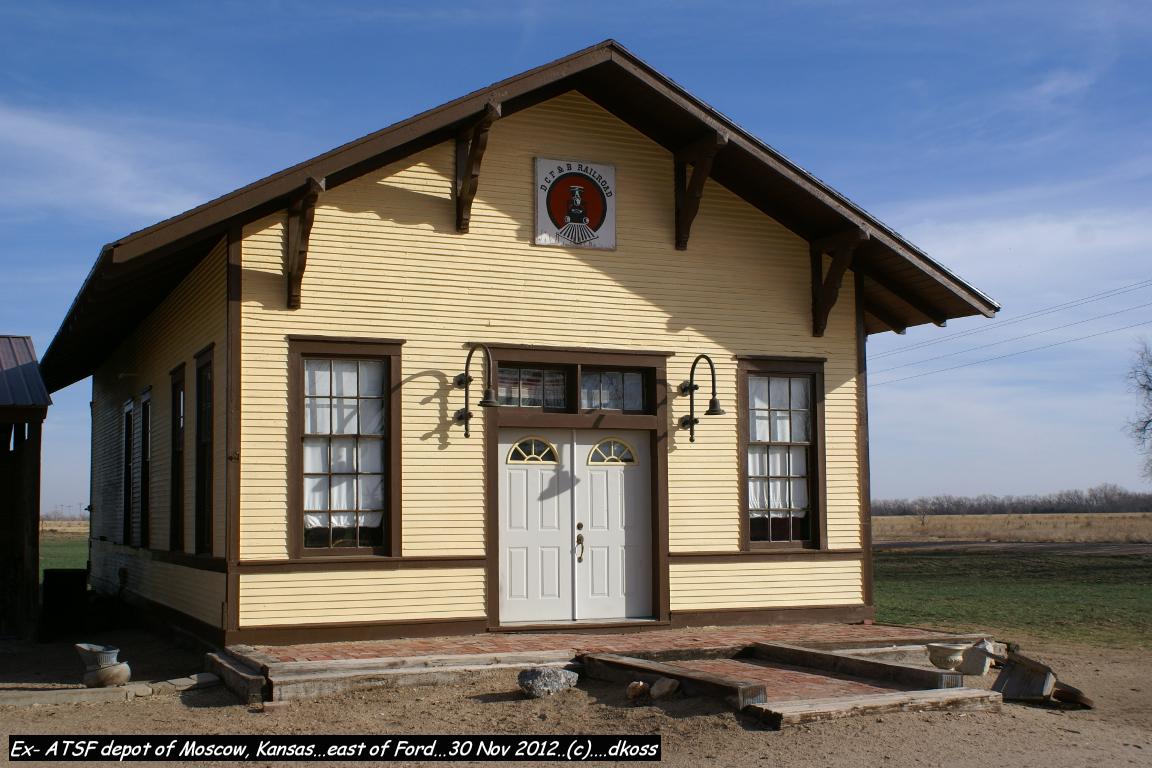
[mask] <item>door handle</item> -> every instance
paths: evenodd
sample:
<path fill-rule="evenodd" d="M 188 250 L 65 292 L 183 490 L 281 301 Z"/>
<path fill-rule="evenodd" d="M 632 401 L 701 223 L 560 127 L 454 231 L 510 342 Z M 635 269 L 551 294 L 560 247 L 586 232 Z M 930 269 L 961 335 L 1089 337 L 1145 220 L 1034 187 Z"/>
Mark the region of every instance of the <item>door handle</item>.
<path fill-rule="evenodd" d="M 577 559 L 578 563 L 583 561 L 584 549 L 584 538 L 583 534 L 578 534 L 576 538 L 576 543 L 579 548 Z"/>

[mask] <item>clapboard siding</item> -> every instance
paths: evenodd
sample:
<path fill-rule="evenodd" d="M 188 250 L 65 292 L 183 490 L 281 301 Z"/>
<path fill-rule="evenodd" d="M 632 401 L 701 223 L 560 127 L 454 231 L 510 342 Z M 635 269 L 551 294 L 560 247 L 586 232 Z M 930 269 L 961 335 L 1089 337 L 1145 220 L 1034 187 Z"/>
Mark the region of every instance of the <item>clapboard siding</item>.
<path fill-rule="evenodd" d="M 186 552 L 194 551 L 194 511 L 195 353 L 214 343 L 213 430 L 216 451 L 213 466 L 213 555 L 225 555 L 225 457 L 224 446 L 226 423 L 226 272 L 225 245 L 222 240 L 94 373 L 92 388 L 92 537 L 122 543 L 122 421 L 124 404 L 131 399 L 134 406 L 134 439 L 136 466 L 133 477 L 133 510 L 139 510 L 140 406 L 142 392 L 151 387 L 151 423 L 150 542 L 153 549 L 169 548 L 171 415 L 170 371 L 182 362 L 186 365 L 185 496 L 184 540 Z M 134 541 L 139 541 L 139 529 L 134 525 Z"/>
<path fill-rule="evenodd" d="M 670 549 L 736 551 L 739 547 L 736 354 L 826 357 L 827 542 L 832 549 L 860 547 L 854 290 L 849 272 L 823 339 L 811 336 L 810 273 L 807 243 L 722 187 L 708 181 L 687 252 L 673 250 L 672 159 L 669 153 L 578 94 L 569 93 L 496 122 L 491 133 L 468 235 L 456 234 L 451 192 L 455 146 L 448 142 L 321 194 L 312 232 L 301 309 L 286 310 L 283 268 L 284 214 L 272 215 L 245 228 L 243 241 L 241 559 L 287 558 L 287 335 L 403 338 L 404 555 L 484 555 L 483 408 L 468 441 L 451 419 L 463 398 L 448 382 L 463 367 L 466 341 L 668 351 L 669 398 L 672 426 L 688 405 L 675 390 L 698 352 L 716 360 L 726 416 L 704 418 L 694 443 L 672 428 L 669 447 Z M 534 156 L 571 157 L 616 164 L 619 244 L 614 252 L 532 246 Z"/>
<path fill-rule="evenodd" d="M 783 607 L 863 604 L 861 564 L 858 560 L 822 560 L 817 562 L 672 564 L 670 572 L 670 597 L 672 611 L 699 610 L 777 608 Z"/>
<path fill-rule="evenodd" d="M 422 619 L 484 618 L 484 573 L 482 568 L 464 568 L 358 572 L 352 571 L 315 572 L 282 574 L 245 574 L 240 576 L 240 627 L 351 622 L 408 621 Z"/>
<path fill-rule="evenodd" d="M 225 573 L 194 569 L 151 559 L 150 555 L 133 548 L 103 541 L 93 541 L 91 550 L 92 566 L 90 581 L 94 590 L 110 594 L 118 594 L 120 587 L 120 569 L 125 569 L 127 574 L 126 589 L 130 592 L 158 604 L 174 609 L 215 627 L 221 627 L 225 594 Z"/>

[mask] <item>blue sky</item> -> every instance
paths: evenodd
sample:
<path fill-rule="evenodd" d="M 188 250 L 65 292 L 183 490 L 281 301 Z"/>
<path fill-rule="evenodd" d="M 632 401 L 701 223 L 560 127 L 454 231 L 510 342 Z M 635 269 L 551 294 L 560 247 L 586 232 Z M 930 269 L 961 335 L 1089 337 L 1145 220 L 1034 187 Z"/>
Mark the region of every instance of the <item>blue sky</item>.
<path fill-rule="evenodd" d="M 872 486 L 877 497 L 946 493 L 1030 493 L 1109 482 L 1141 488 L 1140 460 L 1123 429 L 1136 403 L 1124 375 L 1145 325 L 1038 352 L 895 383 L 881 382 L 1151 320 L 1152 288 L 1148 286 L 1022 323 L 898 354 L 883 354 L 1147 279 L 1152 226 L 1152 9 L 1137 1 L 956 3 L 816 0 L 771 3 L 425 2 L 0 3 L 0 164 L 3 174 L 0 332 L 30 334 L 44 351 L 102 244 L 288 165 L 465 93 L 610 36 L 881 218 L 1005 305 L 1002 317 L 872 337 Z M 86 381 L 56 394 L 46 433 L 44 508 L 81 504 L 87 495 L 89 387 Z M 1088 322 L 1014 342 L 1013 337 L 1083 320 Z M 953 356 L 882 373 L 887 368 L 956 352 Z"/>

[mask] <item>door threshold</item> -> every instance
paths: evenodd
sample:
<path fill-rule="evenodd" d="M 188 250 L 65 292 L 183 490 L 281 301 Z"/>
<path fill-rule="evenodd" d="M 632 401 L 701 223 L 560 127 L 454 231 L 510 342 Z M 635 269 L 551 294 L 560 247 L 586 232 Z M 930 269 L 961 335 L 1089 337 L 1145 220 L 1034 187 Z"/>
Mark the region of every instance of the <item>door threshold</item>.
<path fill-rule="evenodd" d="M 630 618 L 618 620 L 573 620 L 550 622 L 534 622 L 506 623 L 489 628 L 489 632 L 512 632 L 545 631 L 577 633 L 581 632 L 600 631 L 606 632 L 639 630 L 671 626 L 671 621 L 652 618 Z"/>

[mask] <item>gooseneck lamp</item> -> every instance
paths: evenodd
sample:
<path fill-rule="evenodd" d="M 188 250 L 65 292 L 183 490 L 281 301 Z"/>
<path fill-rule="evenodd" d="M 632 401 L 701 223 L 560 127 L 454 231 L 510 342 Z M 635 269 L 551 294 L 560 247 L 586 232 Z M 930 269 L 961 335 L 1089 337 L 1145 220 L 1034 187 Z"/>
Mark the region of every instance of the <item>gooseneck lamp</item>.
<path fill-rule="evenodd" d="M 695 381 L 695 374 L 698 363 L 702 360 L 706 361 L 711 371 L 711 395 L 708 408 L 704 414 L 708 416 L 723 415 L 725 412 L 721 406 L 717 394 L 716 371 L 714 363 L 707 354 L 699 354 L 694 360 L 691 367 L 689 381 L 682 383 L 679 388 L 680 395 L 689 395 L 689 414 L 682 417 L 679 421 L 680 428 L 689 430 L 691 443 L 695 440 L 694 434 L 696 425 L 701 420 L 695 416 L 695 393 L 699 386 Z"/>
<path fill-rule="evenodd" d="M 470 373 L 470 367 L 474 354 L 479 350 L 483 351 L 485 358 L 485 384 L 479 404 L 483 408 L 495 407 L 499 405 L 495 395 L 495 366 L 492 354 L 489 348 L 483 344 L 476 343 L 471 345 L 467 354 L 464 372 L 457 375 L 453 380 L 454 386 L 464 390 L 464 407 L 456 412 L 454 419 L 457 423 L 464 422 L 464 437 L 470 437 L 470 422 L 474 415 L 470 410 L 470 385 L 474 380 Z"/>

